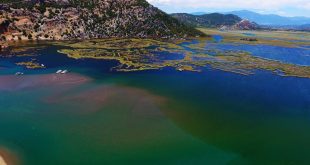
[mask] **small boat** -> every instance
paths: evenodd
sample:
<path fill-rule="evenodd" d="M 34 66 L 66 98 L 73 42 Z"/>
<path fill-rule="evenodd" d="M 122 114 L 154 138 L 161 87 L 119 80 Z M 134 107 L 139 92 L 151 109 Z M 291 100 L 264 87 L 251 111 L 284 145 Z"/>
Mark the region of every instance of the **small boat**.
<path fill-rule="evenodd" d="M 69 73 L 68 72 L 68 70 L 64 70 L 60 73 L 63 74 Z"/>
<path fill-rule="evenodd" d="M 185 70 L 180 68 L 177 70 L 181 72 Z"/>
<path fill-rule="evenodd" d="M 16 74 L 15 72 L 15 75 L 20 76 L 20 75 L 24 75 L 25 74 L 21 72 L 17 72 Z"/>
<path fill-rule="evenodd" d="M 43 64 L 41 64 L 41 67 L 45 67 L 45 65 Z"/>
<path fill-rule="evenodd" d="M 59 70 L 55 73 L 58 74 L 59 74 L 63 72 L 62 70 Z"/>

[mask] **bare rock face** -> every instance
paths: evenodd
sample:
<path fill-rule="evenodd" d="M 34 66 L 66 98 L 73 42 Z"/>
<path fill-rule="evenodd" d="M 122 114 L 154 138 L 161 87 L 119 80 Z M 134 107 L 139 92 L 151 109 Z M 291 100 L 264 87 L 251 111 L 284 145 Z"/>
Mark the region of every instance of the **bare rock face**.
<path fill-rule="evenodd" d="M 248 20 L 243 20 L 233 26 L 232 28 L 238 30 L 255 30 L 259 28 L 259 27 L 260 26 L 255 23 Z"/>
<path fill-rule="evenodd" d="M 3 40 L 59 40 L 82 39 L 96 38 L 117 37 L 159 37 L 166 38 L 190 36 L 197 36 L 204 35 L 199 31 L 182 24 L 165 13 L 154 7 L 144 0 L 25 0 L 17 4 L 12 0 L 5 0 L 8 2 L 1 5 L 0 20 L 7 19 L 9 24 L 0 24 L 0 34 Z"/>

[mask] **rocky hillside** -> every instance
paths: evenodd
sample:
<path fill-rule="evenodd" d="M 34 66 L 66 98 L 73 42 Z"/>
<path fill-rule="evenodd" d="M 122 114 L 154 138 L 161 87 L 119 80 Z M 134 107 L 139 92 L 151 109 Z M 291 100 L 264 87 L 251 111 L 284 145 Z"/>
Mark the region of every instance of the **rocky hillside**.
<path fill-rule="evenodd" d="M 148 37 L 177 38 L 191 36 L 200 36 L 204 34 L 193 28 L 187 26 L 154 7 L 144 0 L 19 0 L 2 0 L 0 7 L 0 34 L 1 40 L 57 40 L 80 39 L 116 37 L 140 37 L 144 38 Z"/>
<path fill-rule="evenodd" d="M 230 30 L 254 30 L 259 28 L 259 27 L 256 23 L 248 21 L 249 20 L 243 20 L 239 17 L 235 15 L 231 14 L 222 14 L 216 13 L 199 15 L 195 15 L 183 13 L 175 13 L 177 14 L 172 14 L 171 16 L 177 19 L 181 22 L 190 26 L 195 27 L 217 28 L 218 28 Z"/>

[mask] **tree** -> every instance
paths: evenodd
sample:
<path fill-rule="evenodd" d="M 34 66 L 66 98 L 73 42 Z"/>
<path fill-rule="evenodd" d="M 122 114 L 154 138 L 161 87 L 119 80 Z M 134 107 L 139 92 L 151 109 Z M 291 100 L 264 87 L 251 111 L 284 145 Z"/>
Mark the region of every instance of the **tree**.
<path fill-rule="evenodd" d="M 33 38 L 31 34 L 29 34 L 28 37 L 29 40 L 33 40 L 31 39 Z"/>

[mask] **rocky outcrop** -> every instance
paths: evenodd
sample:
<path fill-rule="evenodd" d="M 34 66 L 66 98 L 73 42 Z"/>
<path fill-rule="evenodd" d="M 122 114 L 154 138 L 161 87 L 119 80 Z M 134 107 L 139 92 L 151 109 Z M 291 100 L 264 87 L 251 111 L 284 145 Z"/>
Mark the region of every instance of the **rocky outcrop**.
<path fill-rule="evenodd" d="M 232 29 L 239 30 L 255 30 L 259 29 L 259 25 L 254 22 L 252 22 L 248 20 L 243 20 L 238 23 L 232 26 Z"/>
<path fill-rule="evenodd" d="M 241 21 L 231 26 L 222 26 L 218 29 L 223 30 L 257 30 L 262 28 L 257 24 L 254 22 L 252 22 L 248 20 L 241 20 Z"/>
<path fill-rule="evenodd" d="M 205 34 L 193 28 L 187 26 L 154 7 L 144 0 L 24 0 L 18 3 L 12 0 L 4 0 L 8 3 L 3 3 L 0 7 L 0 20 L 6 21 L 0 25 L 0 34 L 2 40 L 59 40 L 82 39 L 96 38 L 119 37 L 140 37 L 144 38 L 149 37 L 175 38 L 179 37 L 196 36 L 201 36 Z"/>

